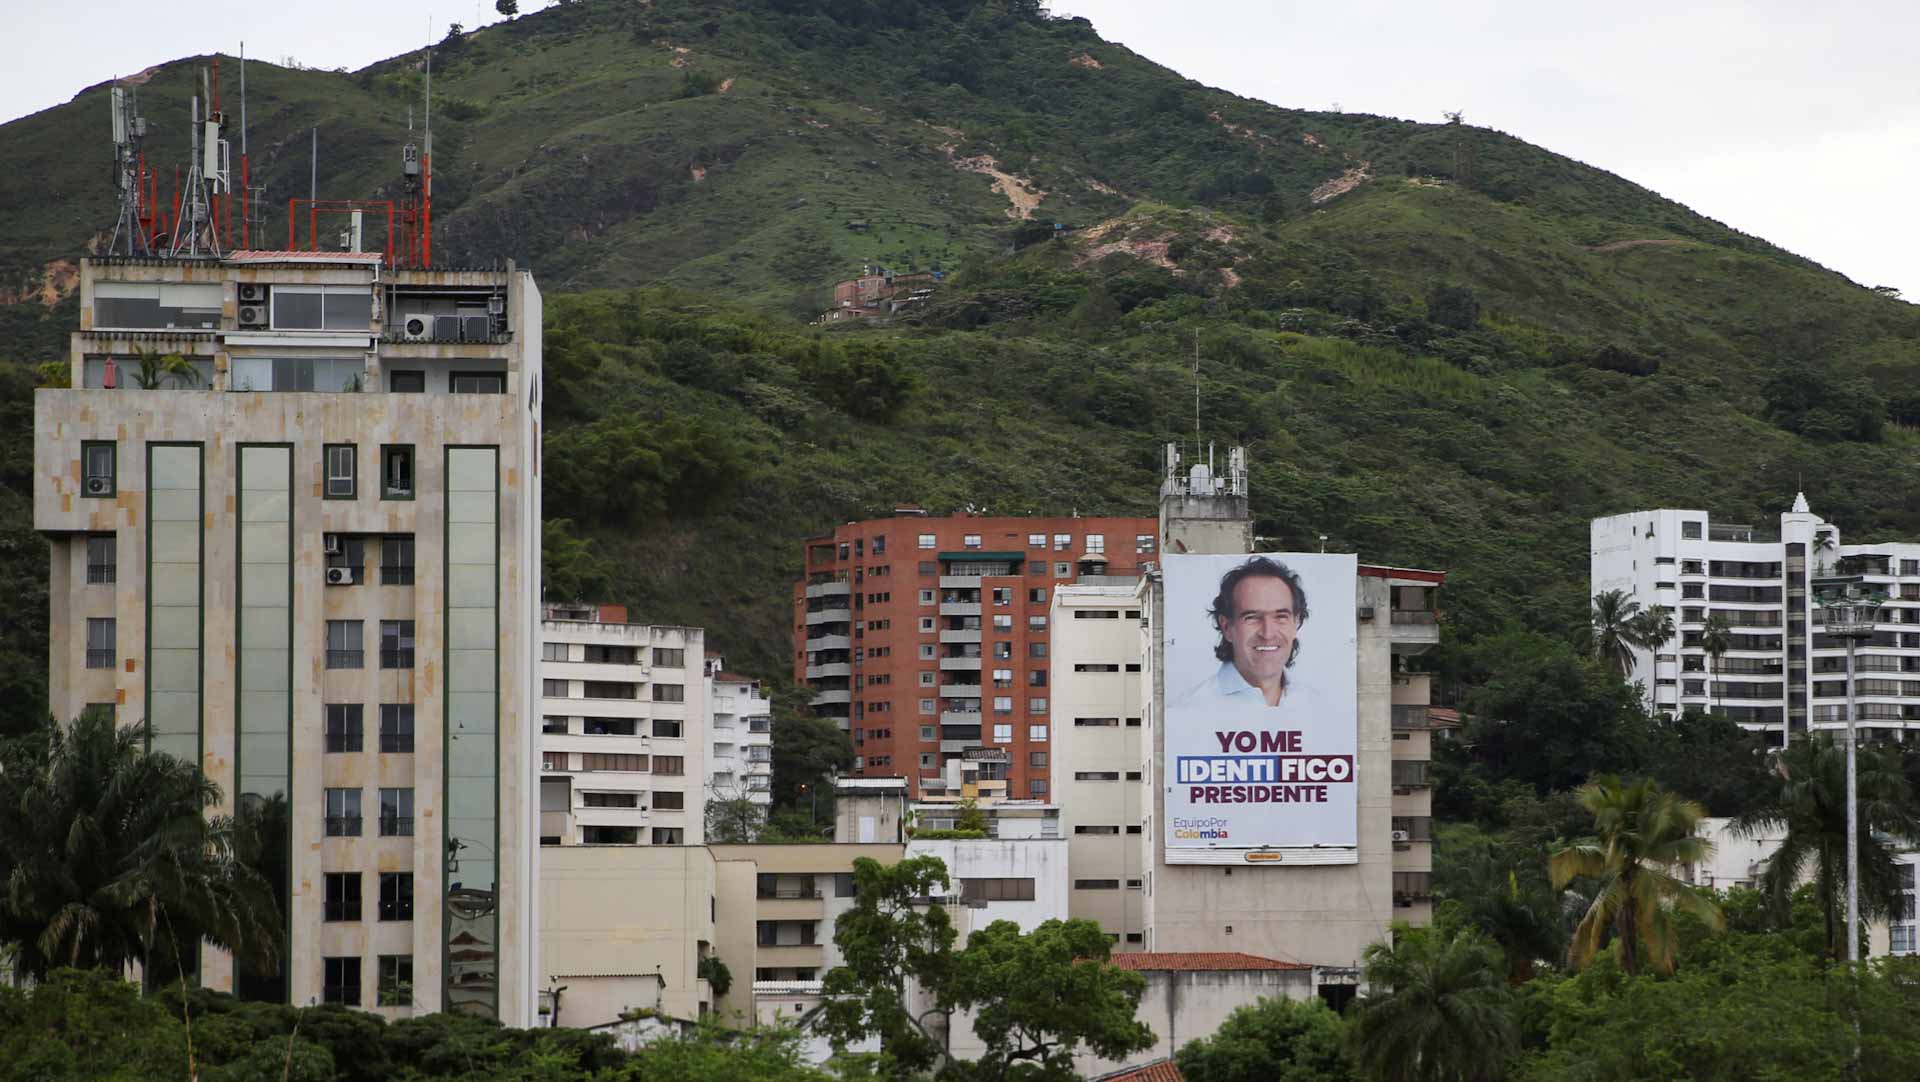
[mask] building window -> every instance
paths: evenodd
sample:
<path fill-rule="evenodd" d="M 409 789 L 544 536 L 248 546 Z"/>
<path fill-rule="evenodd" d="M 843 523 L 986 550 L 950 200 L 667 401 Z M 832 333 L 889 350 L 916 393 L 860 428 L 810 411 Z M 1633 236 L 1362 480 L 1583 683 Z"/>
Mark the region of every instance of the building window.
<path fill-rule="evenodd" d="M 1029 603 L 1038 604 L 1044 604 L 1047 600 L 1048 589 L 1044 587 L 1029 588 L 1028 595 L 1028 599 Z"/>
<path fill-rule="evenodd" d="M 591 808 L 613 808 L 638 809 L 638 793 L 597 793 L 589 792 L 582 794 L 583 806 Z"/>
<path fill-rule="evenodd" d="M 684 844 L 684 828 L 660 828 L 656 827 L 651 830 L 651 844 L 658 846 L 676 846 Z"/>
<path fill-rule="evenodd" d="M 382 704 L 380 716 L 380 752 L 385 753 L 412 753 L 414 749 L 414 704 Z"/>
<path fill-rule="evenodd" d="M 1074 775 L 1074 781 L 1118 781 L 1120 777 L 1119 771 L 1076 771 Z"/>
<path fill-rule="evenodd" d="M 640 754 L 595 753 L 582 753 L 582 770 L 589 771 L 630 772 L 646 772 L 649 767 L 649 756 Z M 563 764 L 553 769 L 565 769 Z"/>
<path fill-rule="evenodd" d="M 378 883 L 380 891 L 378 917 L 380 921 L 410 921 L 413 917 L 413 899 L 414 893 L 413 874 L 409 872 L 382 872 Z"/>
<path fill-rule="evenodd" d="M 414 835 L 414 790 L 410 788 L 381 788 L 380 793 L 380 807 L 379 834 L 386 837 L 409 837 Z"/>
<path fill-rule="evenodd" d="M 1047 541 L 1047 535 L 1043 533 L 1031 533 L 1027 535 L 1027 546 L 1030 548 L 1045 548 Z"/>
<path fill-rule="evenodd" d="M 116 496 L 117 492 L 117 447 L 115 443 L 104 441 L 83 441 L 81 454 L 83 466 L 83 496 L 96 498 Z"/>
<path fill-rule="evenodd" d="M 381 540 L 381 580 L 383 585 L 413 585 L 415 573 L 415 541 L 411 535 L 389 535 Z"/>
<path fill-rule="evenodd" d="M 1028 700 L 1028 709 L 1030 714 L 1045 714 L 1048 709 L 1048 699 L 1043 697 L 1030 697 Z"/>
<path fill-rule="evenodd" d="M 86 649 L 85 666 L 89 669 L 111 669 L 115 667 L 117 652 L 117 626 L 114 618 L 88 618 L 86 625 Z"/>
<path fill-rule="evenodd" d="M 450 392 L 456 394 L 504 394 L 504 375 L 500 373 L 453 373 L 450 378 Z"/>
<path fill-rule="evenodd" d="M 381 458 L 382 468 L 381 499 L 411 500 L 414 496 L 414 448 L 410 445 L 387 445 L 382 447 Z"/>
<path fill-rule="evenodd" d="M 542 660 L 549 662 L 563 662 L 568 660 L 568 644 L 556 642 L 544 642 L 542 646 Z"/>
<path fill-rule="evenodd" d="M 1028 672 L 1028 686 L 1033 687 L 1043 687 L 1047 685 L 1047 671 L 1042 669 L 1035 669 Z"/>
<path fill-rule="evenodd" d="M 362 538 L 330 534 L 326 536 L 327 547 L 324 562 L 328 573 L 326 578 L 329 585 L 343 584 L 352 586 L 360 581 L 365 563 L 365 543 Z"/>
<path fill-rule="evenodd" d="M 1077 879 L 1072 882 L 1075 890 L 1117 890 L 1121 887 L 1118 879 Z"/>
<path fill-rule="evenodd" d="M 919 700 L 919 707 L 918 712 L 923 715 L 931 715 L 936 713 L 935 700 L 930 698 L 923 698 Z"/>
<path fill-rule="evenodd" d="M 680 738 L 683 734 L 683 725 L 681 721 L 657 718 L 652 721 L 652 733 L 653 737 L 672 738 Z"/>
<path fill-rule="evenodd" d="M 323 962 L 323 1003 L 357 1007 L 361 1004 L 360 982 L 361 978 L 361 959 L 357 957 L 324 957 Z"/>
<path fill-rule="evenodd" d="M 923 605 L 933 605 L 935 602 L 935 591 L 928 589 L 918 591 L 918 604 Z"/>
<path fill-rule="evenodd" d="M 358 669 L 364 666 L 363 625 L 359 620 L 328 620 L 326 626 L 327 641 L 326 650 L 326 667 L 330 669 Z"/>
<path fill-rule="evenodd" d="M 1036 898 L 1034 878 L 960 878 L 962 902 L 1032 901 Z"/>
<path fill-rule="evenodd" d="M 415 622 L 411 620 L 382 620 L 380 624 L 381 643 L 380 654 L 380 668 L 385 669 L 413 669 L 415 660 Z"/>
<path fill-rule="evenodd" d="M 355 499 L 357 495 L 357 448 L 350 444 L 327 444 L 324 448 L 325 477 L 323 494 L 326 499 Z"/>
<path fill-rule="evenodd" d="M 685 804 L 685 794 L 680 791 L 655 791 L 652 796 L 652 807 L 656 810 L 669 811 L 677 811 L 684 810 Z"/>
<path fill-rule="evenodd" d="M 1029 781 L 1029 795 L 1035 797 L 1043 797 L 1049 792 L 1049 782 L 1045 779 L 1036 778 Z"/>
<path fill-rule="evenodd" d="M 932 687 L 936 684 L 934 672 L 924 671 L 919 674 L 919 685 L 922 687 Z"/>
<path fill-rule="evenodd" d="M 684 702 L 684 685 L 655 683 L 652 687 L 652 701 L 668 703 L 679 703 Z"/>
<path fill-rule="evenodd" d="M 1028 619 L 1029 631 L 1044 631 L 1048 623 L 1048 617 L 1044 615 L 1030 615 Z"/>
<path fill-rule="evenodd" d="M 1035 768 L 1041 768 L 1048 766 L 1048 753 L 1043 751 L 1034 751 L 1029 753 L 1029 766 Z"/>
<path fill-rule="evenodd" d="M 1046 742 L 1048 739 L 1048 726 L 1044 724 L 1029 725 L 1029 740 L 1032 742 Z"/>
<path fill-rule="evenodd" d="M 933 633 L 935 630 L 935 617 L 920 617 L 918 629 L 920 633 Z"/>
<path fill-rule="evenodd" d="M 340 873 L 330 872 L 324 874 L 324 920 L 331 922 L 361 920 L 361 872 Z"/>
<path fill-rule="evenodd" d="M 1066 562 L 1056 562 L 1054 565 L 1054 576 L 1057 578 L 1066 578 L 1071 576 L 1071 565 Z"/>
<path fill-rule="evenodd" d="M 995 724 L 993 728 L 993 740 L 997 743 L 1010 743 L 1012 739 L 1012 732 L 1013 726 L 1009 724 Z"/>
<path fill-rule="evenodd" d="M 1064 551 L 1071 547 L 1072 540 L 1071 534 L 1063 533 L 1056 533 L 1053 538 L 1055 550 Z"/>
<path fill-rule="evenodd" d="M 995 614 L 992 618 L 992 626 L 995 631 L 1011 631 L 1012 627 L 1012 616 L 1009 614 Z"/>
<path fill-rule="evenodd" d="M 344 837 L 358 837 L 362 834 L 361 790 L 357 788 L 326 788 L 324 792 L 325 814 L 325 836 Z"/>
<path fill-rule="evenodd" d="M 1681 523 L 1682 539 L 1700 539 L 1703 535 L 1703 523 L 1699 521 L 1686 521 Z"/>
<path fill-rule="evenodd" d="M 654 648 L 652 654 L 654 666 L 677 668 L 683 668 L 685 664 L 685 649 L 667 648 Z"/>
<path fill-rule="evenodd" d="M 967 534 L 963 538 L 963 547 L 970 549 L 978 549 L 982 547 L 982 535 Z"/>
<path fill-rule="evenodd" d="M 91 585 L 114 584 L 117 579 L 117 536 L 112 534 L 89 535 L 87 539 L 87 583 Z"/>
<path fill-rule="evenodd" d="M 1135 534 L 1136 554 L 1153 554 L 1155 547 L 1155 536 L 1150 534 Z"/>
<path fill-rule="evenodd" d="M 1075 825 L 1074 832 L 1078 835 L 1118 835 L 1120 831 L 1119 825 Z"/>
<path fill-rule="evenodd" d="M 936 537 L 934 534 L 924 533 L 918 535 L 918 548 L 924 550 L 936 549 Z"/>
<path fill-rule="evenodd" d="M 1049 655 L 1046 642 L 1030 642 L 1028 645 L 1028 657 L 1035 659 L 1044 659 Z"/>
<path fill-rule="evenodd" d="M 363 750 L 363 727 L 362 706 L 358 704 L 325 704 L 324 746 L 326 753 L 342 753 L 359 752 Z"/>
<path fill-rule="evenodd" d="M 591 845 L 620 845 L 629 846 L 638 844 L 638 827 L 589 825 L 582 827 L 582 844 Z"/>
<path fill-rule="evenodd" d="M 394 393 L 425 393 L 425 372 L 418 370 L 393 370 L 388 372 L 389 380 L 389 392 Z"/>
<path fill-rule="evenodd" d="M 671 776 L 679 776 L 684 775 L 684 756 L 657 755 L 653 757 L 653 771 L 656 775 Z"/>
<path fill-rule="evenodd" d="M 365 331 L 371 327 L 373 294 L 364 286 L 301 286 L 275 285 L 270 295 L 272 326 L 275 330 Z"/>
<path fill-rule="evenodd" d="M 382 1007 L 399 1006 L 409 1006 L 412 1002 L 413 968 L 412 955 L 378 955 L 378 975 L 377 1004 Z"/>
<path fill-rule="evenodd" d="M 1086 551 L 1091 554 L 1105 554 L 1104 534 L 1087 534 L 1086 539 Z"/>

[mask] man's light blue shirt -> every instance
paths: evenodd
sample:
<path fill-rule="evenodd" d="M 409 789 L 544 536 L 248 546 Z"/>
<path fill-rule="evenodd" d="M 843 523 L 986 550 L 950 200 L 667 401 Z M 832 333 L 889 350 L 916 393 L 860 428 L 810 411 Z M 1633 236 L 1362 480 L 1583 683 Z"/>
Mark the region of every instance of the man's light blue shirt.
<path fill-rule="evenodd" d="M 1268 708 L 1263 691 L 1258 687 L 1248 683 L 1231 661 L 1224 661 L 1214 673 L 1184 694 L 1176 703 L 1181 707 L 1214 706 L 1240 708 L 1251 706 Z M 1291 682 L 1289 678 L 1283 685 L 1282 698 L 1283 703 L 1291 690 Z"/>

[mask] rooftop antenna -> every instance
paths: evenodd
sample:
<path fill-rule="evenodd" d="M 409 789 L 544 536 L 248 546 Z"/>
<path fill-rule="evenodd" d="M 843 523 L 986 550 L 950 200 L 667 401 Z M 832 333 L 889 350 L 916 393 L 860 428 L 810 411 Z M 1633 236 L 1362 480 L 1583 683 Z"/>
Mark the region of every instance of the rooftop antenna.
<path fill-rule="evenodd" d="M 1195 402 L 1195 453 L 1197 458 L 1202 436 L 1201 415 L 1200 354 L 1200 331 L 1197 327 L 1194 332 L 1194 358 L 1193 367 Z"/>
<path fill-rule="evenodd" d="M 115 183 L 118 195 L 119 208 L 107 251 L 108 256 L 123 254 L 132 257 L 151 255 L 148 227 L 153 209 L 146 191 L 149 175 L 145 165 L 142 147 L 147 125 L 138 108 L 136 87 L 115 84 L 110 90 L 111 132 L 115 147 Z"/>
<path fill-rule="evenodd" d="M 228 187 L 228 144 L 221 134 L 225 120 L 213 106 L 209 72 L 202 68 L 202 94 L 191 99 L 190 155 L 175 228 L 167 253 L 171 257 L 201 258 L 220 256 L 217 223 L 214 218 L 211 197 L 225 192 Z M 209 106 L 202 116 L 202 102 Z"/>

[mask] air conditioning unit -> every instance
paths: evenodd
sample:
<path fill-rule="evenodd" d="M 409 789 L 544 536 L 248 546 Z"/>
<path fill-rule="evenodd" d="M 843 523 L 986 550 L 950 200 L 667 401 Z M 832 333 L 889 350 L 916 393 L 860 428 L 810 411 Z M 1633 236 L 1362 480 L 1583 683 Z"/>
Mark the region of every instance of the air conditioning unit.
<path fill-rule="evenodd" d="M 266 285 L 261 283 L 241 283 L 238 288 L 238 299 L 243 304 L 253 304 L 264 305 L 267 299 L 268 294 Z"/>
<path fill-rule="evenodd" d="M 109 479 L 102 477 L 90 477 L 85 480 L 85 493 L 90 496 L 101 496 L 109 494 L 112 486 Z"/>
<path fill-rule="evenodd" d="M 492 320 L 490 316 L 468 312 L 463 310 L 459 316 L 461 331 L 461 340 L 467 342 L 484 342 L 490 340 L 492 328 Z"/>
<path fill-rule="evenodd" d="M 330 533 L 323 535 L 323 553 L 330 555 L 338 554 L 343 550 L 340 535 Z"/>
<path fill-rule="evenodd" d="M 354 569 L 347 567 L 328 567 L 325 572 L 327 585 L 353 585 L 355 581 Z"/>
<path fill-rule="evenodd" d="M 1410 831 L 1406 830 L 1395 830 L 1391 832 L 1392 834 L 1392 840 L 1397 843 L 1409 842 L 1411 840 Z"/>
<path fill-rule="evenodd" d="M 242 328 L 252 328 L 263 329 L 268 325 L 268 317 L 267 310 L 264 304 L 242 304 L 237 311 L 237 323 Z"/>
<path fill-rule="evenodd" d="M 438 315 L 431 317 L 432 329 L 432 338 L 443 341 L 458 341 L 460 337 L 461 322 L 460 317 L 453 315 Z"/>
<path fill-rule="evenodd" d="M 400 317 L 400 337 L 407 340 L 426 340 L 434 337 L 434 317 L 426 314 L 410 314 Z"/>

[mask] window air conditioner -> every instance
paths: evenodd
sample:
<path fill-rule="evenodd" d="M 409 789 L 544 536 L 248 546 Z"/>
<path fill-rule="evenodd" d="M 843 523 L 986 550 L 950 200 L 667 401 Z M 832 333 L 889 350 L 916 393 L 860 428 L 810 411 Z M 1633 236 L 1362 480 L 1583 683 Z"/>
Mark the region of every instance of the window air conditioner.
<path fill-rule="evenodd" d="M 238 308 L 237 315 L 238 325 L 243 328 L 265 328 L 268 322 L 267 311 L 263 304 L 243 304 Z"/>
<path fill-rule="evenodd" d="M 330 555 L 339 554 L 342 550 L 341 539 L 339 535 L 330 533 L 323 536 L 323 553 Z"/>
<path fill-rule="evenodd" d="M 86 495 L 93 496 L 107 495 L 111 487 L 110 481 L 103 477 L 88 477 L 85 482 Z"/>
<path fill-rule="evenodd" d="M 354 569 L 347 567 L 328 567 L 325 572 L 327 585 L 354 585 Z"/>
<path fill-rule="evenodd" d="M 433 337 L 434 317 L 426 314 L 409 314 L 402 317 L 400 323 L 400 337 L 407 340 L 425 340 Z"/>
<path fill-rule="evenodd" d="M 1404 830 L 1392 830 L 1392 840 L 1395 842 L 1408 842 L 1411 840 L 1410 831 Z"/>
<path fill-rule="evenodd" d="M 262 283 L 241 283 L 238 288 L 238 299 L 243 304 L 264 304 L 267 299 L 267 286 Z"/>

